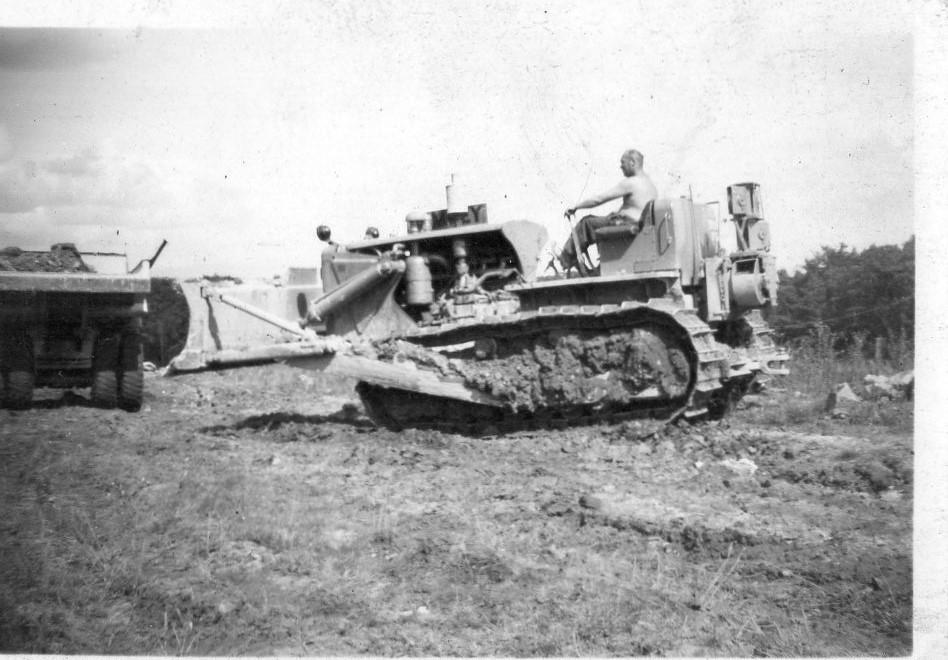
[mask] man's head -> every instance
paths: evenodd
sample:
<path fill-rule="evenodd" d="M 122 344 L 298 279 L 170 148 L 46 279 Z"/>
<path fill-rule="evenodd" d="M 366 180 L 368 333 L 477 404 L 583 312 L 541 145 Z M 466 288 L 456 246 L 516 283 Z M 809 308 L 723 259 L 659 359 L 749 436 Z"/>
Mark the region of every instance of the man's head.
<path fill-rule="evenodd" d="M 637 173 L 643 169 L 644 161 L 644 157 L 642 153 L 634 149 L 629 149 L 623 153 L 620 164 L 622 170 L 625 176 L 631 176 Z"/>

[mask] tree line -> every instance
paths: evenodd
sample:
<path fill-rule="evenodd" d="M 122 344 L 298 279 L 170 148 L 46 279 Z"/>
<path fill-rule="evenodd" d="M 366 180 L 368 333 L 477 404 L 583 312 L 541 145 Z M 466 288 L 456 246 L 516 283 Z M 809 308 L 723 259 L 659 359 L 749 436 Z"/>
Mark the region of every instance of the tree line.
<path fill-rule="evenodd" d="M 838 247 L 824 247 L 805 262 L 802 268 L 791 274 L 784 270 L 779 271 L 778 305 L 769 319 L 776 331 L 786 340 L 793 340 L 819 333 L 830 332 L 836 349 L 849 348 L 854 342 L 862 346 L 868 342 L 878 346 L 880 340 L 888 344 L 911 343 L 914 335 L 915 271 L 915 236 L 901 245 L 873 246 L 859 252 L 841 243 Z"/>

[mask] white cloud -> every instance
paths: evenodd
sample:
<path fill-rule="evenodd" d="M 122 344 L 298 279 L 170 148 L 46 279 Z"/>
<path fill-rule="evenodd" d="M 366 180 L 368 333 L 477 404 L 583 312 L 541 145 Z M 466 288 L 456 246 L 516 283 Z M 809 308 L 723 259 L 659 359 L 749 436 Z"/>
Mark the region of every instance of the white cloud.
<path fill-rule="evenodd" d="M 304 173 L 290 177 L 276 197 L 267 182 L 281 154 L 273 153 L 247 163 L 220 160 L 211 167 L 204 161 L 175 156 L 146 162 L 120 154 L 115 143 L 108 142 L 39 160 L 12 159 L 0 165 L 0 246 L 15 245 L 25 249 L 45 249 L 57 242 L 72 242 L 84 250 L 124 251 L 136 259 L 148 257 L 163 238 L 170 243 L 160 262 L 161 271 L 190 276 L 217 272 L 222 273 L 267 275 L 279 272 L 289 264 L 315 264 L 318 251 L 313 234 L 317 209 L 303 200 L 300 191 L 313 180 Z"/>
<path fill-rule="evenodd" d="M 172 200 L 168 194 L 167 185 L 149 164 L 119 155 L 113 152 L 106 155 L 98 148 L 86 147 L 75 153 L 60 155 L 42 160 L 15 158 L 0 164 L 0 214 L 28 211 L 41 207 L 57 209 L 101 208 L 135 210 L 158 207 L 169 204 Z"/>

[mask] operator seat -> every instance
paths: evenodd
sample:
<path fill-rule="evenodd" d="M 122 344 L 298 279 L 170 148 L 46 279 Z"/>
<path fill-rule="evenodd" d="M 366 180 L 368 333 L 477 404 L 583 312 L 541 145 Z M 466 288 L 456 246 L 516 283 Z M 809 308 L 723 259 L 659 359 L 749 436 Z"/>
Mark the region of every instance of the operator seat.
<path fill-rule="evenodd" d="M 631 240 L 641 231 L 645 219 L 652 216 L 654 201 L 648 201 L 644 207 L 639 219 L 635 222 L 619 224 L 603 227 L 594 231 L 597 247 L 601 242 L 618 239 Z"/>
<path fill-rule="evenodd" d="M 645 205 L 639 218 L 632 222 L 624 222 L 595 229 L 593 233 L 594 242 L 599 253 L 599 260 L 596 264 L 588 253 L 588 246 L 577 255 L 577 268 L 581 276 L 600 275 L 602 260 L 604 253 L 616 253 L 616 248 L 604 250 L 603 243 L 613 244 L 631 244 L 634 238 L 641 232 L 645 219 L 653 218 L 653 201 L 649 201 Z"/>

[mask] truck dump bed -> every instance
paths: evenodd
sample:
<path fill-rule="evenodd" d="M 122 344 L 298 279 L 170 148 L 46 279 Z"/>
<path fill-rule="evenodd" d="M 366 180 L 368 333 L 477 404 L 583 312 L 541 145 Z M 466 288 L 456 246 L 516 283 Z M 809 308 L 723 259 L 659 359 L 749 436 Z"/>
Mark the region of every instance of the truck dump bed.
<path fill-rule="evenodd" d="M 0 260 L 0 291 L 86 293 L 134 293 L 147 294 L 150 290 L 150 270 L 148 262 L 144 262 L 132 272 L 127 272 L 127 262 L 124 254 L 91 252 L 75 253 L 81 257 L 80 266 L 47 259 L 48 252 L 22 252 L 14 259 L 8 258 Z"/>
<path fill-rule="evenodd" d="M 131 274 L 123 276 L 94 273 L 42 273 L 20 272 L 0 272 L 0 291 L 86 293 L 140 293 L 147 294 L 150 290 L 150 280 L 148 269 L 144 268 L 144 273 Z"/>
<path fill-rule="evenodd" d="M 140 409 L 143 389 L 142 342 L 142 319 L 147 310 L 145 298 L 151 291 L 150 267 L 153 260 L 146 260 L 130 270 L 124 253 L 80 252 L 71 244 L 58 244 L 43 252 L 6 248 L 0 249 L 0 404 L 6 407 L 21 408 L 31 405 L 35 386 L 64 388 L 91 387 L 91 402 L 104 407 L 121 407 L 130 411 Z"/>

